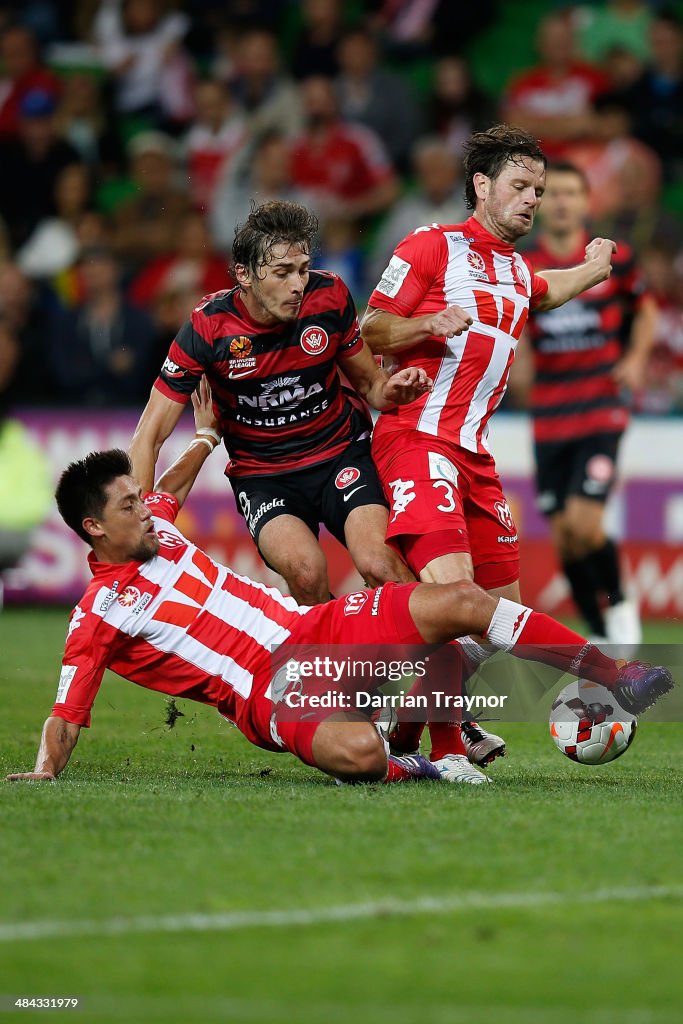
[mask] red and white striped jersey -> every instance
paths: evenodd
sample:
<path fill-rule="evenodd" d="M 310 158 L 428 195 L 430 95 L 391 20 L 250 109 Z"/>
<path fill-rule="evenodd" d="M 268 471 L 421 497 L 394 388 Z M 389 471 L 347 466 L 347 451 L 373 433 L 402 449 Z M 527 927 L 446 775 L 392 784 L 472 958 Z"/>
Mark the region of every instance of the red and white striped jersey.
<path fill-rule="evenodd" d="M 173 495 L 150 494 L 144 500 L 152 510 L 155 529 L 160 541 L 159 553 L 148 561 L 109 565 L 89 558 L 93 578 L 70 619 L 58 691 L 52 713 L 80 726 L 89 726 L 92 706 L 106 668 L 145 688 L 210 704 L 238 725 L 257 675 L 270 670 L 271 651 L 286 640 L 308 608 L 298 606 L 292 598 L 238 575 L 210 558 L 182 535 L 174 524 L 179 505 Z"/>
<path fill-rule="evenodd" d="M 447 440 L 472 452 L 487 452 L 488 421 L 503 397 L 515 350 L 530 308 L 547 293 L 547 283 L 535 275 L 526 259 L 509 244 L 493 236 L 472 216 L 465 223 L 447 226 L 435 224 L 419 228 L 399 243 L 382 278 L 369 299 L 369 305 L 406 318 L 435 313 L 457 303 L 474 318 L 468 332 L 453 338 L 434 337 L 396 354 L 400 368 L 417 363 L 434 379 L 433 391 L 417 401 L 381 414 L 376 430 L 415 429 Z"/>

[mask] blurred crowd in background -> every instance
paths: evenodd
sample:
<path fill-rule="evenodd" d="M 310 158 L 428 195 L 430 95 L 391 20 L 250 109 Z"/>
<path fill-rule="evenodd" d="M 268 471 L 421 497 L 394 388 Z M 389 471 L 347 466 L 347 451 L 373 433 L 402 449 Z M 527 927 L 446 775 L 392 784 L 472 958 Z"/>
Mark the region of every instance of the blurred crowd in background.
<path fill-rule="evenodd" d="M 321 219 L 315 265 L 341 273 L 362 309 L 399 239 L 422 223 L 460 221 L 467 216 L 462 193 L 462 147 L 470 132 L 503 120 L 523 126 L 539 136 L 550 158 L 571 161 L 584 169 L 591 185 L 593 233 L 625 240 L 633 247 L 660 308 L 657 340 L 641 391 L 632 397 L 636 411 L 659 414 L 683 413 L 683 20 L 680 7 L 629 0 L 584 5 L 440 0 L 193 0 L 192 4 L 153 0 L 0 0 L 0 416 L 12 406 L 110 407 L 142 404 L 175 333 L 202 295 L 230 286 L 229 254 L 235 226 L 247 217 L 251 202 L 277 197 L 305 202 Z"/>

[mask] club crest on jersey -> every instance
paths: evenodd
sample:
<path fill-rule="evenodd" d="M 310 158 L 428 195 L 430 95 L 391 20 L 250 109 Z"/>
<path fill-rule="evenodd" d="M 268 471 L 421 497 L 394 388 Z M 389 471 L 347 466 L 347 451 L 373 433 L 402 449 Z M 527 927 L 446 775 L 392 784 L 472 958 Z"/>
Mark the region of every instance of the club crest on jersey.
<path fill-rule="evenodd" d="M 482 255 L 476 251 L 470 250 L 467 254 L 466 259 L 470 269 L 469 270 L 470 275 L 480 280 L 488 281 L 489 278 L 486 272 L 486 266 L 485 261 Z"/>
<path fill-rule="evenodd" d="M 496 501 L 493 507 L 500 522 L 508 531 L 513 532 L 515 529 L 514 521 L 510 507 L 506 500 Z"/>
<path fill-rule="evenodd" d="M 326 331 L 322 327 L 311 325 L 304 330 L 300 339 L 300 343 L 303 350 L 308 354 L 314 356 L 324 352 L 329 343 L 329 337 Z"/>
<path fill-rule="evenodd" d="M 157 535 L 161 545 L 167 548 L 176 549 L 186 547 L 186 543 L 182 537 L 169 531 L 162 529 L 157 529 Z"/>
<path fill-rule="evenodd" d="M 511 262 L 511 272 L 516 285 L 525 293 L 527 292 L 527 283 L 514 257 Z"/>
<path fill-rule="evenodd" d="M 229 378 L 234 379 L 249 375 L 256 367 L 256 359 L 252 354 L 252 342 L 250 338 L 245 336 L 240 336 L 231 340 L 229 348 L 229 352 L 231 357 L 228 361 L 229 373 Z"/>
<path fill-rule="evenodd" d="M 368 592 L 364 591 L 348 594 L 345 599 L 344 610 L 344 616 L 357 614 L 360 612 L 368 600 Z"/>
<path fill-rule="evenodd" d="M 338 473 L 335 479 L 335 487 L 341 490 L 346 488 L 357 481 L 360 477 L 360 471 L 355 467 L 346 467 Z"/>
<path fill-rule="evenodd" d="M 140 600 L 141 594 L 140 590 L 136 587 L 132 586 L 127 586 L 119 596 L 118 600 L 119 604 L 126 608 L 133 607 Z"/>

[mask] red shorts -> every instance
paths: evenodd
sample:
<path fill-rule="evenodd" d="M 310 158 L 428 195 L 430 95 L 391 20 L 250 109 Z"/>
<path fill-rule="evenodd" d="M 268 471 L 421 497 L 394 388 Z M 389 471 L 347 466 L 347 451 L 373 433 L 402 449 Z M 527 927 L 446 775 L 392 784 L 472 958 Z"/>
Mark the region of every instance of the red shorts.
<path fill-rule="evenodd" d="M 396 548 L 416 575 L 434 558 L 450 553 L 469 552 L 472 556 L 475 582 L 488 590 L 504 586 L 519 579 L 519 552 L 517 530 L 491 456 L 474 453 L 443 440 L 415 430 L 396 430 L 374 435 L 372 453 L 386 496 L 391 505 L 387 542 Z"/>
<path fill-rule="evenodd" d="M 320 654 L 334 653 L 334 649 L 358 648 L 360 658 L 364 645 L 395 647 L 402 645 L 418 645 L 425 643 L 414 623 L 408 607 L 410 596 L 416 584 L 387 583 L 376 589 L 356 592 L 315 607 L 303 616 L 280 651 L 290 647 L 305 648 Z M 316 708 L 315 720 L 285 720 L 278 714 L 273 687 L 273 672 L 270 668 L 257 674 L 252 691 L 236 724 L 247 738 L 256 745 L 270 750 L 288 751 L 307 764 L 315 766 L 312 750 L 313 737 L 322 720 L 338 712 L 338 708 Z"/>

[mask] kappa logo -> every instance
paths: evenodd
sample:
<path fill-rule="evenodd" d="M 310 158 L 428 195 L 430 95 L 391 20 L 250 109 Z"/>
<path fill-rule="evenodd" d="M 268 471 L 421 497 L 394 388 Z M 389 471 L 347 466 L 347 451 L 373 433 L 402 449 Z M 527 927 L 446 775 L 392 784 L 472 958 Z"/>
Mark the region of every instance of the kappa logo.
<path fill-rule="evenodd" d="M 392 503 L 393 515 L 391 521 L 393 523 L 399 515 L 405 511 L 410 502 L 414 500 L 416 496 L 414 489 L 415 484 L 414 480 L 404 480 L 400 479 L 388 483 L 392 490 Z"/>
<path fill-rule="evenodd" d="M 346 467 L 337 474 L 335 481 L 335 487 L 338 489 L 344 489 L 357 481 L 360 477 L 360 471 L 355 467 Z"/>
<path fill-rule="evenodd" d="M 133 607 L 140 600 L 141 594 L 140 590 L 136 587 L 132 586 L 127 586 L 120 595 L 118 599 L 119 604 L 126 608 Z"/>
<path fill-rule="evenodd" d="M 362 610 L 368 599 L 368 594 L 365 590 L 347 595 L 345 599 L 344 613 L 346 616 L 357 614 Z"/>
<path fill-rule="evenodd" d="M 500 522 L 508 531 L 513 532 L 515 531 L 515 525 L 511 510 L 507 501 L 505 499 L 496 502 L 493 507 Z"/>
<path fill-rule="evenodd" d="M 186 370 L 167 356 L 162 366 L 162 373 L 171 378 L 181 378 L 186 374 Z"/>
<path fill-rule="evenodd" d="M 74 609 L 74 610 L 70 619 L 67 632 L 67 641 L 76 629 L 80 628 L 81 620 L 85 617 L 85 613 L 78 604 Z"/>
<path fill-rule="evenodd" d="M 300 343 L 303 350 L 308 354 L 314 356 L 319 354 L 325 351 L 329 343 L 329 337 L 326 331 L 321 327 L 312 325 L 306 328 L 301 335 Z"/>
<path fill-rule="evenodd" d="M 479 274 L 485 273 L 486 267 L 484 259 L 482 255 L 475 251 L 469 250 L 466 257 L 467 262 L 471 269 Z"/>

